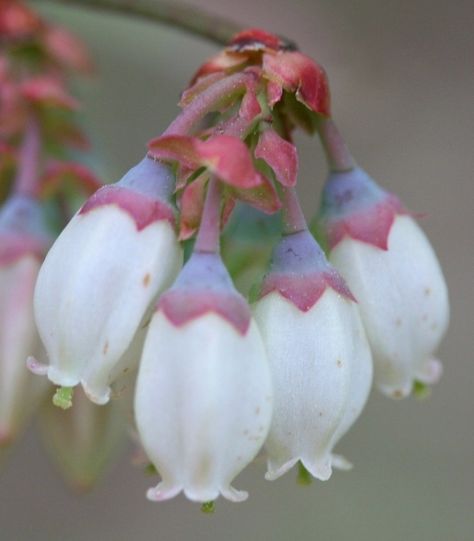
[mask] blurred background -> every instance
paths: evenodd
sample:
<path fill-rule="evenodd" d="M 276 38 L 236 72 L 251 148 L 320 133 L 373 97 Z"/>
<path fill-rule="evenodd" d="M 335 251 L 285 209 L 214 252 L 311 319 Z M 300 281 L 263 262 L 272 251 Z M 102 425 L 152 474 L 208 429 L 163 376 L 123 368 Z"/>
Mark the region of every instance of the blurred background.
<path fill-rule="evenodd" d="M 263 480 L 264 463 L 253 464 L 236 480 L 236 487 L 250 491 L 249 501 L 239 505 L 218 501 L 215 514 L 206 515 L 182 497 L 160 505 L 147 502 L 144 491 L 155 481 L 130 464 L 130 452 L 123 450 L 100 484 L 89 494 L 81 496 L 68 491 L 45 455 L 33 430 L 16 448 L 0 478 L 0 540 L 5 541 L 61 541 L 236 540 L 467 541 L 474 540 L 474 270 L 474 63 L 473 0 L 440 1 L 436 0 L 299 0 L 195 0 L 188 3 L 252 26 L 259 26 L 295 39 L 303 51 L 325 65 L 331 82 L 334 115 L 358 162 L 388 189 L 397 193 L 411 210 L 424 214 L 422 223 L 442 263 L 450 290 L 452 313 L 451 328 L 438 354 L 445 364 L 445 374 L 429 399 L 393 402 L 373 392 L 365 413 L 337 448 L 356 465 L 350 473 L 335 473 L 328 482 L 315 482 L 306 488 L 296 484 L 293 472 L 273 483 Z M 86 103 L 82 119 L 95 144 L 97 169 L 113 181 L 143 156 L 147 140 L 159 134 L 176 115 L 179 93 L 199 63 L 217 50 L 213 45 L 175 30 L 121 16 L 99 14 L 45 2 L 32 2 L 46 16 L 71 28 L 88 44 L 98 70 L 93 80 L 77 83 L 77 91 Z M 302 136 L 297 139 L 301 154 L 300 187 L 307 216 L 312 217 L 326 170 L 317 141 Z"/>

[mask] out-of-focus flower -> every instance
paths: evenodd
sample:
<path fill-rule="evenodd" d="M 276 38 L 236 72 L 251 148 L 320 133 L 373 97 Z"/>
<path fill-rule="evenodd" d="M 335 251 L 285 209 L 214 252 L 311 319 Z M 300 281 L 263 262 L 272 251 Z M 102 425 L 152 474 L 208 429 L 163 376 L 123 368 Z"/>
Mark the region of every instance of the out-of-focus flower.
<path fill-rule="evenodd" d="M 50 241 L 42 224 L 41 210 L 37 202 L 27 197 L 16 195 L 8 200 L 0 212 L 0 447 L 12 443 L 24 427 L 47 387 L 46 382 L 37 380 L 26 368 L 25 360 L 30 354 L 43 358 L 41 345 L 34 321 L 33 312 L 33 295 L 35 283 L 42 259 Z"/>

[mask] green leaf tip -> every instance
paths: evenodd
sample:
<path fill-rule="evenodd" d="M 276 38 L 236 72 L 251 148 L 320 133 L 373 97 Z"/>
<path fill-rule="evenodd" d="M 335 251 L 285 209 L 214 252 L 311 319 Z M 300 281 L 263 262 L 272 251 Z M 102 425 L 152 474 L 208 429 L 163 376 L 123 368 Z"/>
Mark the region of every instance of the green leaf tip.
<path fill-rule="evenodd" d="M 60 408 L 66 410 L 72 407 L 73 387 L 58 387 L 53 397 L 52 401 L 55 406 Z"/>

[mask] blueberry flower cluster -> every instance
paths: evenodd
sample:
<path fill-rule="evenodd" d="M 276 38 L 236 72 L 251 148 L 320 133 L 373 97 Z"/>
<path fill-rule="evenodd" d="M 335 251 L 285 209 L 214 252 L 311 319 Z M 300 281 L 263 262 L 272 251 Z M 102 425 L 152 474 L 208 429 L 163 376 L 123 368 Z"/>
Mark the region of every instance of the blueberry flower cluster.
<path fill-rule="evenodd" d="M 439 265 L 424 234 L 398 198 L 379 187 L 352 159 L 331 117 L 328 80 L 322 67 L 281 38 L 255 28 L 237 34 L 229 46 L 199 69 L 180 99 L 181 112 L 161 135 L 149 142 L 147 155 L 117 182 L 100 188 L 82 205 L 53 244 L 40 269 L 34 295 L 34 310 L 37 327 L 48 358 L 44 363 L 31 347 L 28 367 L 60 388 L 56 393 L 75 404 L 72 389 L 79 385 L 91 401 L 101 406 L 120 395 L 124 385 L 133 388 L 134 427 L 143 450 L 162 480 L 146 494 L 150 500 L 166 500 L 182 492 L 192 501 L 209 502 L 220 496 L 242 502 L 248 494 L 233 487 L 234 478 L 261 452 L 267 458 L 267 480 L 276 479 L 296 465 L 319 480 L 329 480 L 333 468 L 348 469 L 352 464 L 333 450 L 361 414 L 373 384 L 390 397 L 407 397 L 415 387 L 436 382 L 442 365 L 432 357 L 449 323 L 447 291 Z M 291 136 L 297 127 L 320 136 L 331 169 L 323 191 L 320 209 L 308 227 L 297 197 L 298 155 Z M 242 275 L 253 265 L 259 280 L 249 293 L 236 287 Z M 271 258 L 263 269 L 256 254 L 271 242 Z"/>

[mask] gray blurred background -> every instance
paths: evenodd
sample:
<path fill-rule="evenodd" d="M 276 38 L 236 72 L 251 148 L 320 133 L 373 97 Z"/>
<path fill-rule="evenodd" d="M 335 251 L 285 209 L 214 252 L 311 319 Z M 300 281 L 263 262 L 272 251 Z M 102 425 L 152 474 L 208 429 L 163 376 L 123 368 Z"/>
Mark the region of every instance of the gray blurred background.
<path fill-rule="evenodd" d="M 143 494 L 152 481 L 131 465 L 126 451 L 91 494 L 81 497 L 66 490 L 31 430 L 16 450 L 0 480 L 0 540 L 5 541 L 61 541 L 236 540 L 465 541 L 474 540 L 474 289 L 473 285 L 474 167 L 474 5 L 472 1 L 378 0 L 196 0 L 192 4 L 251 25 L 264 27 L 295 39 L 303 50 L 325 65 L 331 81 L 334 115 L 358 162 L 387 188 L 399 194 L 411 210 L 427 214 L 422 221 L 442 263 L 451 293 L 452 325 L 438 355 L 445 361 L 445 374 L 429 400 L 390 401 L 374 393 L 360 420 L 337 448 L 356 465 L 351 473 L 335 473 L 328 482 L 314 482 L 310 487 L 297 486 L 293 472 L 272 484 L 263 480 L 264 464 L 254 464 L 236 480 L 236 487 L 249 490 L 251 498 L 241 505 L 218 501 L 215 515 L 207 515 L 181 497 L 163 504 L 148 503 Z M 77 87 L 86 102 L 84 121 L 102 158 L 96 165 L 113 180 L 142 157 L 146 141 L 161 132 L 177 112 L 178 95 L 198 64 L 217 49 L 206 42 L 167 28 L 125 18 L 39 3 L 44 14 L 76 31 L 88 44 L 97 63 L 97 77 Z M 315 211 L 325 167 L 316 141 L 302 136 L 298 141 L 301 151 L 300 187 L 308 217 Z"/>

